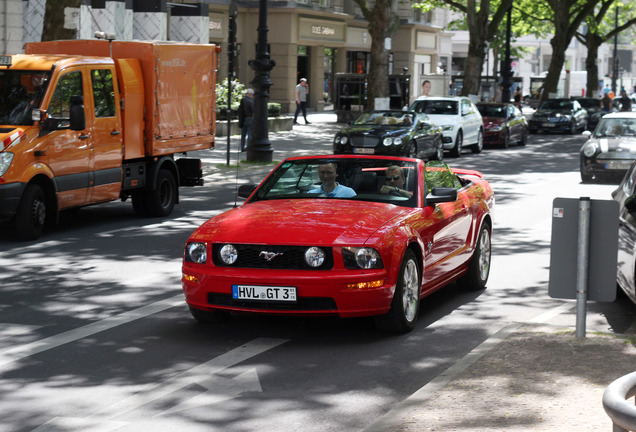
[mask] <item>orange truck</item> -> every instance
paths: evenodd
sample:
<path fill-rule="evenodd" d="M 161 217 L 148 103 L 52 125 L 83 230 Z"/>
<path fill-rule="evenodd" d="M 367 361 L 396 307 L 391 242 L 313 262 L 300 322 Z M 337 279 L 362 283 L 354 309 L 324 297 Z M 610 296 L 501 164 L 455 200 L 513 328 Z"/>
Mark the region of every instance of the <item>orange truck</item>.
<path fill-rule="evenodd" d="M 179 186 L 203 185 L 201 159 L 185 157 L 187 152 L 215 148 L 216 75 L 220 48 L 214 45 L 162 42 L 87 40 L 26 43 L 25 54 L 0 56 L 0 220 L 14 220 L 18 239 L 29 240 L 38 238 L 46 224 L 56 222 L 60 211 L 130 197 L 135 212 L 142 216 L 158 217 L 168 215 L 179 200 Z"/>

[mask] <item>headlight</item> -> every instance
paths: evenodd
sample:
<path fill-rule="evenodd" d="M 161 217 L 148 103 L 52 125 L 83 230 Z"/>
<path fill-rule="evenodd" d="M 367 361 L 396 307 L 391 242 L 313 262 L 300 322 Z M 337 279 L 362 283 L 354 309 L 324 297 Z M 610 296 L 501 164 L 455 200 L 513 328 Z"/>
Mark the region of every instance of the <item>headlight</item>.
<path fill-rule="evenodd" d="M 595 142 L 590 142 L 592 143 L 586 143 L 583 148 L 583 154 L 587 157 L 589 158 L 595 155 L 599 149 L 599 145 Z"/>
<path fill-rule="evenodd" d="M 346 136 L 342 136 L 340 139 L 340 143 L 344 145 L 348 143 L 348 137 Z"/>
<path fill-rule="evenodd" d="M 230 265 L 236 262 L 238 256 L 238 252 L 235 246 L 231 244 L 224 244 L 219 251 L 219 257 L 224 264 Z"/>
<path fill-rule="evenodd" d="M 340 138 L 339 136 L 335 136 L 334 141 L 335 144 L 339 144 L 340 142 Z"/>
<path fill-rule="evenodd" d="M 394 139 L 394 144 L 398 146 L 402 144 L 402 138 L 399 137 Z"/>
<path fill-rule="evenodd" d="M 454 126 L 453 124 L 448 124 L 450 125 L 443 125 L 442 127 L 444 131 L 446 131 L 453 130 Z"/>
<path fill-rule="evenodd" d="M 379 269 L 384 267 L 379 253 L 375 249 L 366 247 L 342 247 L 342 253 L 345 267 L 351 269 Z"/>
<path fill-rule="evenodd" d="M 318 268 L 324 263 L 326 255 L 323 249 L 316 247 L 311 247 L 306 250 L 304 257 L 305 261 L 308 265 L 314 268 Z"/>
<path fill-rule="evenodd" d="M 383 145 L 385 146 L 389 146 L 393 144 L 393 138 L 389 137 L 387 137 L 383 139 Z"/>
<path fill-rule="evenodd" d="M 207 247 L 205 243 L 197 242 L 190 242 L 186 246 L 185 260 L 191 262 L 203 264 L 207 261 Z"/>
<path fill-rule="evenodd" d="M 503 128 L 503 127 L 499 125 L 492 125 L 494 126 L 490 126 L 489 129 L 491 131 L 498 132 L 504 129 Z"/>
<path fill-rule="evenodd" d="M 13 158 L 14 157 L 14 153 L 10 152 L 3 152 L 1 153 L 0 154 L 0 176 L 4 175 L 10 166 Z"/>

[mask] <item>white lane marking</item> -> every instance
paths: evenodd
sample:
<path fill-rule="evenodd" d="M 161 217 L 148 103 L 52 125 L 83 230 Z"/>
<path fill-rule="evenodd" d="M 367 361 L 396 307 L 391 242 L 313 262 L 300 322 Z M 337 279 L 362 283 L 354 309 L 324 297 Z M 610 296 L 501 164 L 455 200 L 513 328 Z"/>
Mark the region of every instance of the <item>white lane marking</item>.
<path fill-rule="evenodd" d="M 577 305 L 570 303 L 565 303 L 561 305 L 545 312 L 528 321 L 529 323 L 540 324 L 544 323 L 563 312 L 573 309 Z"/>
<path fill-rule="evenodd" d="M 6 369 L 7 366 L 14 362 L 22 359 L 60 346 L 92 335 L 165 310 L 180 305 L 184 304 L 184 298 L 182 294 L 107 318 L 78 328 L 46 338 L 26 344 L 20 345 L 0 352 L 0 372 Z"/>
<path fill-rule="evenodd" d="M 33 432 L 53 432 L 61 429 L 67 432 L 105 432 L 149 418 L 216 403 L 233 398 L 246 391 L 262 391 L 255 367 L 251 368 L 231 379 L 222 377 L 215 374 L 265 352 L 289 341 L 289 339 L 269 338 L 258 338 L 217 357 L 178 374 L 160 383 L 148 385 L 146 389 L 122 399 L 84 418 L 56 417 L 37 427 Z M 161 400 L 183 390 L 194 383 L 206 390 L 169 407 L 153 416 L 152 407 L 143 406 Z"/>

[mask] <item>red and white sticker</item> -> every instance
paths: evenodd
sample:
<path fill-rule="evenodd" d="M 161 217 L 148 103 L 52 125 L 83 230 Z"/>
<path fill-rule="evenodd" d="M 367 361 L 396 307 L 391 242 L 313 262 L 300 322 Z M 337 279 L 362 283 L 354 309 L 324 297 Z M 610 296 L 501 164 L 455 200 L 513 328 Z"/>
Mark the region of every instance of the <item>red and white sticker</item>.
<path fill-rule="evenodd" d="M 17 129 L 16 131 L 12 133 L 9 137 L 5 138 L 2 142 L 4 148 L 8 147 L 11 144 L 15 141 L 15 142 L 19 142 L 22 138 L 24 135 L 24 131 L 21 129 Z"/>

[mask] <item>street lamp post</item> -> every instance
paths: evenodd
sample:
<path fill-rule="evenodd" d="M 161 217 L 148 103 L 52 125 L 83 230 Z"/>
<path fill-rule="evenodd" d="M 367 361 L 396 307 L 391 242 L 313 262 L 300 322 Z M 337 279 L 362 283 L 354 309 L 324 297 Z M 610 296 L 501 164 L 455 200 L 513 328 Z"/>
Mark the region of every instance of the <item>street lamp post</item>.
<path fill-rule="evenodd" d="M 507 14 L 506 34 L 505 47 L 505 57 L 501 68 L 502 82 L 502 98 L 501 102 L 509 102 L 511 98 L 511 90 L 510 92 L 512 74 L 511 65 L 511 54 L 510 50 L 511 40 L 511 23 L 512 3 L 509 7 Z"/>
<path fill-rule="evenodd" d="M 618 68 L 617 45 L 617 33 L 614 38 L 613 55 L 613 65 L 612 80 L 612 84 L 611 89 L 615 96 L 618 96 L 616 83 L 617 83 Z M 619 9 L 617 6 L 615 14 L 615 30 L 618 26 L 618 15 Z"/>
<path fill-rule="evenodd" d="M 257 50 L 255 60 L 250 60 L 249 64 L 255 72 L 255 78 L 250 82 L 255 91 L 254 96 L 254 106 L 252 136 L 252 140 L 248 145 L 246 157 L 247 161 L 258 161 L 271 162 L 273 158 L 273 149 L 268 137 L 268 113 L 267 106 L 269 98 L 269 87 L 273 84 L 270 79 L 269 73 L 276 63 L 270 57 L 267 46 L 267 0 L 260 0 L 259 7 L 259 20 Z"/>

